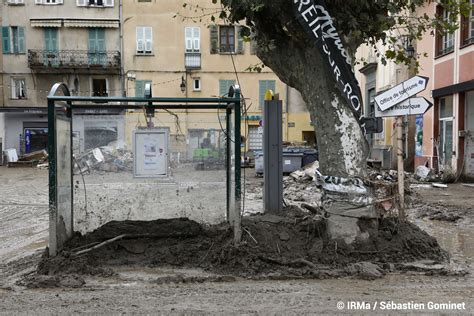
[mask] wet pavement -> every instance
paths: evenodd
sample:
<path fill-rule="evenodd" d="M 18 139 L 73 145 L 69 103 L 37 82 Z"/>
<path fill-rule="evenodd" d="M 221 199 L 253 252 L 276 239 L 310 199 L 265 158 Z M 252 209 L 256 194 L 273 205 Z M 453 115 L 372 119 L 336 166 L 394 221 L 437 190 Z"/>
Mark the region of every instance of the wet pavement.
<path fill-rule="evenodd" d="M 451 254 L 451 264 L 469 270 L 470 274 L 463 276 L 430 276 L 415 272 L 393 273 L 373 281 L 350 279 L 267 281 L 251 281 L 242 279 L 234 282 L 176 283 L 163 282 L 164 277 L 177 274 L 210 276 L 206 272 L 168 268 L 139 270 L 132 267 L 123 267 L 117 276 L 107 279 L 89 278 L 85 287 L 77 289 L 25 289 L 14 284 L 15 278 L 32 270 L 47 242 L 48 217 L 47 206 L 47 171 L 28 169 L 8 169 L 0 167 L 0 314 L 35 313 L 180 313 L 237 313 L 290 314 L 353 313 L 368 314 L 367 306 L 373 314 L 388 313 L 394 310 L 381 309 L 381 302 L 386 307 L 393 303 L 421 303 L 424 308 L 417 311 L 425 313 L 461 313 L 472 314 L 474 298 L 474 230 L 472 209 L 463 219 L 453 222 L 436 221 L 416 217 L 415 209 L 409 212 L 412 221 L 437 238 L 442 247 Z M 474 188 L 457 185 L 450 186 L 448 190 L 441 192 L 429 188 L 417 189 L 422 197 L 430 203 L 443 202 L 449 207 L 466 207 L 470 211 L 471 200 L 474 196 Z M 465 310 L 446 310 L 432 309 L 436 303 L 465 303 Z M 349 308 L 353 302 L 359 302 L 358 307 Z M 413 308 L 396 311 L 416 312 Z"/>

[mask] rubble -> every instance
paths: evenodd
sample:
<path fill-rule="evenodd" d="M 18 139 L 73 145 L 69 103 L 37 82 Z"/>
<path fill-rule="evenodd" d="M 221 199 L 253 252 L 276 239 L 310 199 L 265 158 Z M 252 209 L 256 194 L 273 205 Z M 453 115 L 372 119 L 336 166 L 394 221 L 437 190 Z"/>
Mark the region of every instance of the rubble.
<path fill-rule="evenodd" d="M 47 161 L 48 155 L 46 151 L 44 150 L 37 151 L 19 156 L 18 157 L 16 149 L 8 149 L 4 151 L 6 159 L 7 165 L 9 167 L 34 167 Z"/>
<path fill-rule="evenodd" d="M 103 146 L 105 147 L 95 148 L 85 153 L 75 157 L 74 172 L 76 174 L 83 172 L 92 172 L 92 170 L 109 172 L 130 171 L 133 169 L 133 154 L 128 151 L 110 146 Z"/>
<path fill-rule="evenodd" d="M 426 181 L 429 178 L 434 174 L 433 170 L 422 165 L 421 165 L 417 167 L 415 171 L 415 175 L 418 179 L 422 181 Z"/>
<path fill-rule="evenodd" d="M 48 158 L 48 153 L 44 150 L 39 150 L 41 151 L 37 151 L 30 153 L 22 155 L 18 160 L 19 161 L 35 161 L 39 163 L 41 163 L 47 160 Z"/>

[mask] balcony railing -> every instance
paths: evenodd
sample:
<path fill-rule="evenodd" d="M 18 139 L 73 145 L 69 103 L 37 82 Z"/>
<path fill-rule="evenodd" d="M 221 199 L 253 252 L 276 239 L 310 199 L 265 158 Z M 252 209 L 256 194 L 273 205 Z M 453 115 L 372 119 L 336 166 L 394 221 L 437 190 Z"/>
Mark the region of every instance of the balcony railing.
<path fill-rule="evenodd" d="M 197 52 L 186 52 L 185 55 L 185 68 L 188 69 L 201 69 L 201 53 Z"/>
<path fill-rule="evenodd" d="M 73 69 L 82 68 L 95 68 L 118 69 L 120 68 L 121 59 L 119 51 L 92 52 L 84 50 L 60 50 L 56 51 L 38 50 L 28 50 L 28 63 L 30 68 L 35 69 L 49 69 L 56 68 L 60 69 L 75 68 Z"/>

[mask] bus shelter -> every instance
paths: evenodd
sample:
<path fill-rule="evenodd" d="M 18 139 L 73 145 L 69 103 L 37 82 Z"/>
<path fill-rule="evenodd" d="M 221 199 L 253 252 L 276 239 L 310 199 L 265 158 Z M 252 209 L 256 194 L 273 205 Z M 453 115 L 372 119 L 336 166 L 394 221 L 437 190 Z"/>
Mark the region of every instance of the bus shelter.
<path fill-rule="evenodd" d="M 205 222 L 208 216 L 207 209 L 213 209 L 217 214 L 222 210 L 222 219 L 240 228 L 241 204 L 241 95 L 238 87 L 231 87 L 227 97 L 209 98 L 179 98 L 153 97 L 151 84 L 145 85 L 145 97 L 106 97 L 72 96 L 66 84 L 57 82 L 52 88 L 47 98 L 48 108 L 49 199 L 49 254 L 54 257 L 75 231 L 88 232 L 111 220 L 150 220 L 160 218 L 198 216 Z M 116 111 L 122 114 L 118 129 L 125 132 L 117 132 L 117 123 L 105 116 L 99 117 L 105 111 Z M 145 127 L 136 123 L 145 116 Z M 106 122 L 105 127 L 96 128 L 97 122 Z M 128 166 L 123 157 L 128 157 L 133 163 Z M 186 125 L 184 133 L 179 123 Z M 172 118 L 173 124 L 168 122 L 168 117 Z M 115 140 L 109 144 L 103 142 Z"/>

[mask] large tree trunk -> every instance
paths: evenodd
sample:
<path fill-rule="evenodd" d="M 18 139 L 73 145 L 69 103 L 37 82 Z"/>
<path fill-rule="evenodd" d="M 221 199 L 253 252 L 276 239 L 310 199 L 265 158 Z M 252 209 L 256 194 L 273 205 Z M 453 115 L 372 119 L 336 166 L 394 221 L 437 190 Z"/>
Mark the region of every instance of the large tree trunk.
<path fill-rule="evenodd" d="M 290 1 L 276 0 L 265 4 L 265 12 L 260 15 L 256 13 L 252 18 L 253 25 L 258 45 L 257 54 L 264 64 L 272 69 L 282 81 L 299 91 L 306 103 L 315 127 L 320 159 L 320 172 L 325 176 L 362 179 L 367 173 L 366 162 L 368 154 L 368 146 L 362 129 L 350 108 L 341 94 L 327 64 L 313 40 L 297 22 L 292 9 Z M 340 195 L 333 192 L 323 196 L 323 205 L 331 217 L 328 223 L 328 233 L 332 239 L 343 239 L 348 245 L 358 239 L 366 239 L 369 235 L 367 231 L 363 231 L 360 227 L 373 227 L 374 220 L 369 220 L 370 224 L 359 225 L 363 218 L 375 218 L 375 212 L 371 204 L 373 195 L 369 188 L 364 187 L 367 191 L 357 196 Z M 253 1 L 230 1 L 228 4 L 237 16 Z"/>

